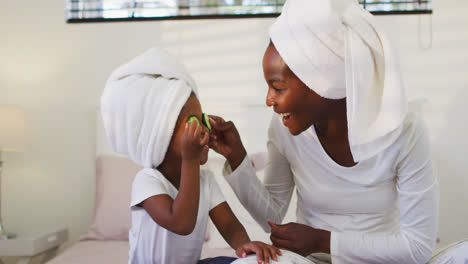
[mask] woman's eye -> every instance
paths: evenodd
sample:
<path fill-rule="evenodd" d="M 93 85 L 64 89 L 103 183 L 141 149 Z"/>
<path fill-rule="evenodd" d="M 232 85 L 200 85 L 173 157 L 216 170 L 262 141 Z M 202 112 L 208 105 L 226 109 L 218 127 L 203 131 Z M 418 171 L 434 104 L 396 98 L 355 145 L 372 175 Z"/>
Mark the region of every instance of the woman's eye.
<path fill-rule="evenodd" d="M 283 89 L 278 88 L 274 87 L 271 87 L 277 92 L 281 92 Z"/>

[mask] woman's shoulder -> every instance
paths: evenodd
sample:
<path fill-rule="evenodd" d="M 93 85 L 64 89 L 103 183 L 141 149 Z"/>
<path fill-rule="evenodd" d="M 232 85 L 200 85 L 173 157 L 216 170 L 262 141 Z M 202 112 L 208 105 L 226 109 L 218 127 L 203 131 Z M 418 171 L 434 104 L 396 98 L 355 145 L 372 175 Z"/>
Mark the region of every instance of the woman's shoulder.
<path fill-rule="evenodd" d="M 422 147 L 428 150 L 430 149 L 429 145 L 430 145 L 429 139 L 428 132 L 423 120 L 423 114 L 420 108 L 415 108 L 410 106 L 408 112 L 402 125 L 402 130 L 400 135 L 394 145 L 398 148 L 399 155 L 398 160 L 400 161 L 406 157 L 411 153 L 415 152 L 415 147 L 418 146 Z"/>
<path fill-rule="evenodd" d="M 423 119 L 423 114 L 420 106 L 410 104 L 409 107 L 408 112 L 403 123 L 402 128 L 400 139 L 402 139 L 406 144 L 419 138 L 427 133 L 425 125 Z"/>

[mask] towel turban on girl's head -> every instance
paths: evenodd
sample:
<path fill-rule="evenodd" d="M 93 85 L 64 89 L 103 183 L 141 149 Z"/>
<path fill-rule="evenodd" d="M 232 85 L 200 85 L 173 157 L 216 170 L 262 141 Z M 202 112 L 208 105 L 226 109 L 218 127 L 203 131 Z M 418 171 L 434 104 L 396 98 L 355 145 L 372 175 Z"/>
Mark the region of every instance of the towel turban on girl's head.
<path fill-rule="evenodd" d="M 197 88 L 195 82 L 182 65 L 175 58 L 158 48 L 153 48 L 123 65 L 113 72 L 107 82 L 101 98 L 101 112 L 104 125 L 110 144 L 114 151 L 129 157 L 136 163 L 146 168 L 157 167 L 162 163 L 166 153 L 180 112 L 192 92 L 198 96 Z"/>
<path fill-rule="evenodd" d="M 407 112 L 407 103 L 399 71 L 389 43 L 376 24 L 372 15 L 360 7 L 357 0 L 288 0 L 285 4 L 282 12 L 270 29 L 270 37 L 278 52 L 294 74 L 311 89 L 322 97 L 330 99 L 341 99 L 346 97 L 349 140 L 352 154 L 355 161 L 365 160 L 375 155 L 393 143 L 400 133 L 403 122 Z"/>

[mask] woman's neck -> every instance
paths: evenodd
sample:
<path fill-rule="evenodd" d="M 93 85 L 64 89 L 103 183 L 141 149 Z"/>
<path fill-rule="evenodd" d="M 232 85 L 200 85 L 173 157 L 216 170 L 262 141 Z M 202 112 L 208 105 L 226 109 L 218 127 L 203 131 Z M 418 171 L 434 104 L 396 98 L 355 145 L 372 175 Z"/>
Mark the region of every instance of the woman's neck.
<path fill-rule="evenodd" d="M 348 134 L 347 122 L 346 99 L 334 101 L 334 105 L 330 105 L 327 117 L 323 121 L 316 124 L 315 129 L 319 139 L 320 143 L 328 156 L 338 164 L 345 167 L 352 167 L 357 164 L 354 160 L 349 143 Z"/>
<path fill-rule="evenodd" d="M 336 100 L 330 100 L 330 104 L 327 110 L 327 115 L 321 120 L 315 124 L 315 129 L 319 137 L 324 137 L 332 139 L 341 138 L 348 135 L 347 118 L 346 98 Z"/>

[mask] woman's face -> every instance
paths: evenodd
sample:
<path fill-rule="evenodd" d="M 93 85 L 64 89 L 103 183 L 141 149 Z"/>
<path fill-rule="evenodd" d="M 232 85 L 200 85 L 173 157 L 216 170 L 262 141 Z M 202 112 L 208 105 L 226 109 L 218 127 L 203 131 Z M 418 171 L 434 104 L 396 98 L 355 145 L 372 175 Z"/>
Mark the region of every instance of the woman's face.
<path fill-rule="evenodd" d="M 268 91 L 266 99 L 267 106 L 272 107 L 277 114 L 281 115 L 283 123 L 289 130 L 292 135 L 298 135 L 325 116 L 327 104 L 327 100 L 321 97 L 306 86 L 289 68 L 281 57 L 271 42 L 264 55 L 263 62 L 264 77 L 268 85 Z"/>

